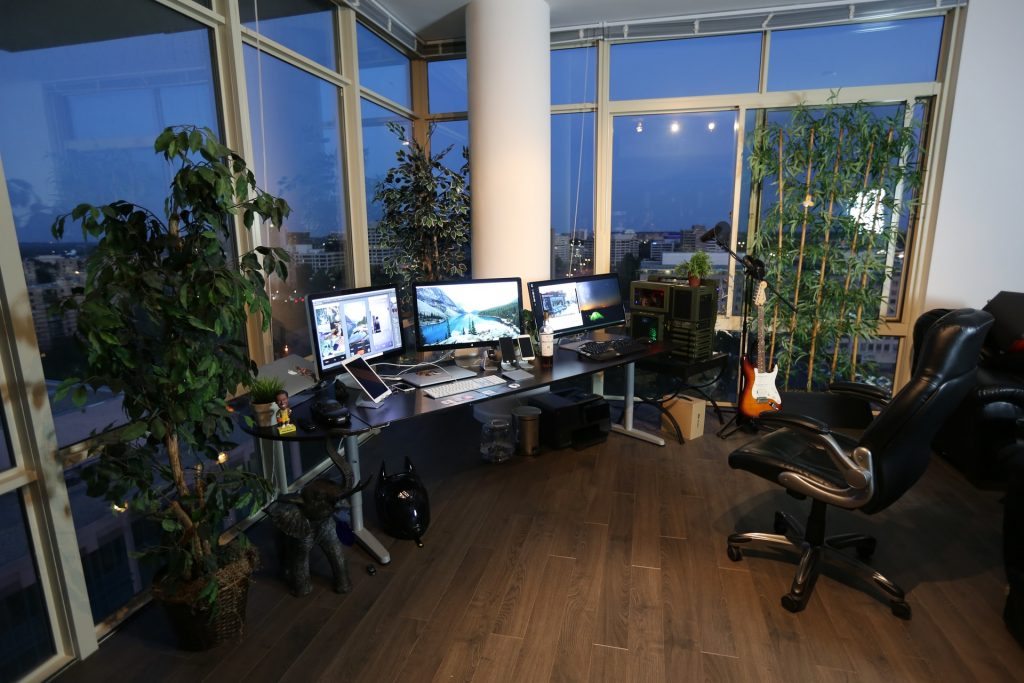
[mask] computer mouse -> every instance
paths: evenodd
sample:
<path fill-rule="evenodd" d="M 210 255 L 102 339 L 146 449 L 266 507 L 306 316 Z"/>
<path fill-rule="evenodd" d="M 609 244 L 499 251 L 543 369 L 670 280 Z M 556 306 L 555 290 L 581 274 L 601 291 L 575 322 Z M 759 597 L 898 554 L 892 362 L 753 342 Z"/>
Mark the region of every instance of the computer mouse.
<path fill-rule="evenodd" d="M 508 388 L 515 389 L 519 388 L 521 384 L 514 382 L 507 384 Z"/>

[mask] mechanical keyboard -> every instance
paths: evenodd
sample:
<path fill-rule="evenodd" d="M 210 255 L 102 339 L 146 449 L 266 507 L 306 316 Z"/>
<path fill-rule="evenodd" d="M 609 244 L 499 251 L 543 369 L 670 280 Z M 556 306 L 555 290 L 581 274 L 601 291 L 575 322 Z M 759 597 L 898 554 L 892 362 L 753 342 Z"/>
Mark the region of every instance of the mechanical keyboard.
<path fill-rule="evenodd" d="M 619 357 L 645 352 L 650 346 L 650 342 L 642 339 L 623 338 L 605 341 L 587 341 L 576 349 L 579 357 L 588 360 L 600 361 L 609 360 Z"/>
<path fill-rule="evenodd" d="M 428 397 L 436 399 L 450 396 L 466 392 L 494 386 L 507 384 L 504 378 L 498 375 L 484 375 L 482 376 L 465 379 L 428 387 L 423 390 Z"/>

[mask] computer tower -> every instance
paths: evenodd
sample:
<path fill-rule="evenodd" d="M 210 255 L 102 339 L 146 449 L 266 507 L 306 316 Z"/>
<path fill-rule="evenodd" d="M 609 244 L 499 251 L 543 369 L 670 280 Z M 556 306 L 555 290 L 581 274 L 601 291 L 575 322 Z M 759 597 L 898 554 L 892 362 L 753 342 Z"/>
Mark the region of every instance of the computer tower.
<path fill-rule="evenodd" d="M 669 314 L 666 323 L 665 339 L 669 346 L 671 355 L 692 360 L 706 359 L 712 355 L 715 324 L 717 320 L 717 286 L 703 284 L 697 287 L 679 284 L 673 287 Z"/>
<path fill-rule="evenodd" d="M 660 342 L 664 340 L 666 332 L 666 316 L 662 313 L 652 313 L 640 311 L 633 311 L 631 315 L 630 333 L 633 338 L 638 339 L 646 339 L 655 342 Z"/>
<path fill-rule="evenodd" d="M 650 313 L 669 313 L 673 284 L 662 282 L 652 282 L 640 280 L 632 282 L 630 286 L 630 298 L 629 309 L 634 312 L 638 311 Z"/>

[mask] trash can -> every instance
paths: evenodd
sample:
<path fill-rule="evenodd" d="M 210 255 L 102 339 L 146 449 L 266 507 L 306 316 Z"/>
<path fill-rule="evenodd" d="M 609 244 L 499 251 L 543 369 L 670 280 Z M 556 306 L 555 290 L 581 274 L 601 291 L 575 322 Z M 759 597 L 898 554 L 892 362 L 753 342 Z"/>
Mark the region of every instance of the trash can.
<path fill-rule="evenodd" d="M 518 440 L 518 454 L 523 455 L 534 455 L 539 452 L 540 446 L 539 422 L 541 413 L 541 409 L 534 406 L 518 406 L 511 411 L 515 420 Z"/>

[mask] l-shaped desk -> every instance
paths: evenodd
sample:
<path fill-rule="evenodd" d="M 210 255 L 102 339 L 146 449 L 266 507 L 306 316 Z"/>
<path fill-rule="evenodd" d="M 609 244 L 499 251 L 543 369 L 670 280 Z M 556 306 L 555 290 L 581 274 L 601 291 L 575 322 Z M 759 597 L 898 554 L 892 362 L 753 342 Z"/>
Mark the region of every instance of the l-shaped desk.
<path fill-rule="evenodd" d="M 553 368 L 540 368 L 539 359 L 533 362 L 533 378 L 517 381 L 515 389 L 508 384 L 488 387 L 492 394 L 473 392 L 480 397 L 457 403 L 428 397 L 423 390 L 404 393 L 397 392 L 386 398 L 378 408 L 357 407 L 355 395 L 350 397 L 347 403 L 351 416 L 350 426 L 343 428 L 329 428 L 315 422 L 311 414 L 312 404 L 317 400 L 315 396 L 303 402 L 290 411 L 296 431 L 280 434 L 275 427 L 259 427 L 241 422 L 245 431 L 263 439 L 282 442 L 331 440 L 339 438 L 343 441 L 335 451 L 327 449 L 335 463 L 340 466 L 343 448 L 345 461 L 351 469 L 355 484 L 361 480 L 358 437 L 361 433 L 386 427 L 394 423 L 456 408 L 461 405 L 504 398 L 551 385 L 556 382 L 591 375 L 594 394 L 603 394 L 603 371 L 624 365 L 625 374 L 622 424 L 612 424 L 612 431 L 661 446 L 666 445 L 663 438 L 634 427 L 634 399 L 635 361 L 659 355 L 666 349 L 655 343 L 646 352 L 602 361 L 581 360 L 574 351 L 557 348 Z M 356 493 L 350 499 L 352 532 L 360 544 L 382 565 L 390 562 L 390 553 L 365 526 L 361 493 Z M 333 386 L 320 389 L 323 398 L 333 398 Z"/>

